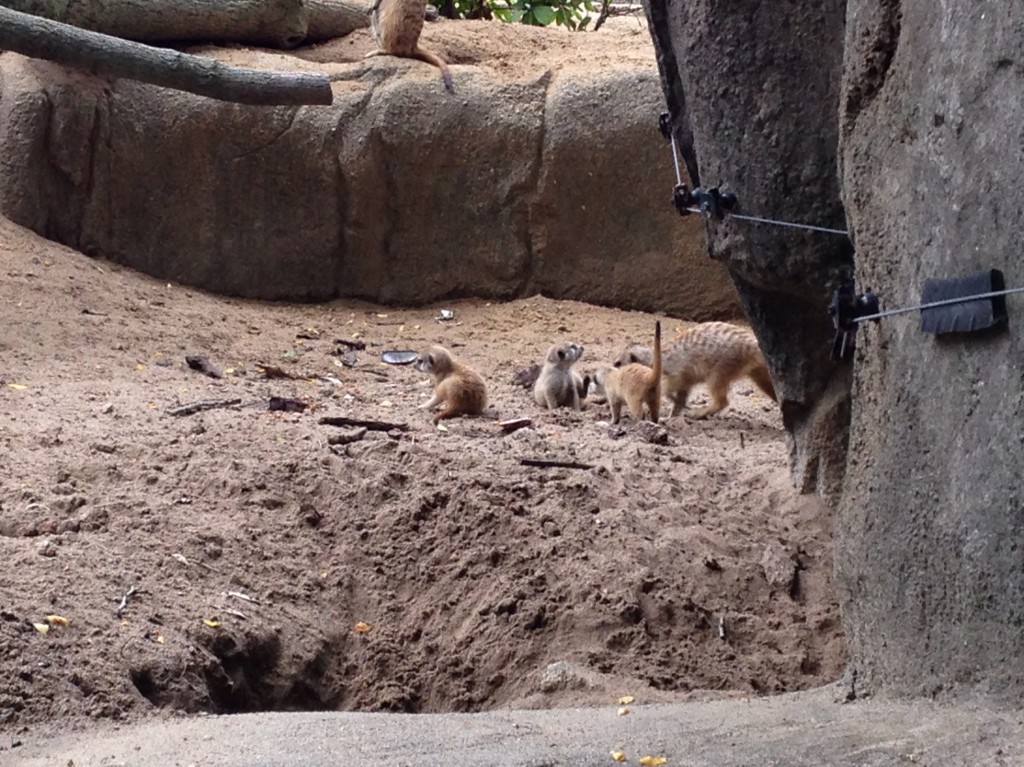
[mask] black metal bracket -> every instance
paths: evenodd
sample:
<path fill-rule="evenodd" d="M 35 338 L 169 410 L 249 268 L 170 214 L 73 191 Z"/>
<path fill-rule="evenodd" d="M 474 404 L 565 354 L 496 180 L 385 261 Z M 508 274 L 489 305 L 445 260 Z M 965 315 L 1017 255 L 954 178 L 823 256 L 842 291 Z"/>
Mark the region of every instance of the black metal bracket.
<path fill-rule="evenodd" d="M 680 215 L 687 215 L 694 212 L 694 207 L 705 217 L 723 220 L 727 212 L 732 212 L 739 205 L 735 193 L 720 190 L 716 187 L 709 189 L 705 189 L 700 187 L 690 190 L 686 184 L 677 184 L 673 190 L 672 203 Z"/>
<path fill-rule="evenodd" d="M 836 330 L 830 357 L 833 361 L 850 360 L 854 355 L 856 330 L 861 318 L 879 313 L 879 299 L 871 289 L 857 295 L 853 281 L 843 283 L 832 295 L 828 310 Z"/>
<path fill-rule="evenodd" d="M 672 137 L 672 119 L 669 111 L 664 111 L 659 116 L 659 130 L 666 141 L 670 141 Z"/>

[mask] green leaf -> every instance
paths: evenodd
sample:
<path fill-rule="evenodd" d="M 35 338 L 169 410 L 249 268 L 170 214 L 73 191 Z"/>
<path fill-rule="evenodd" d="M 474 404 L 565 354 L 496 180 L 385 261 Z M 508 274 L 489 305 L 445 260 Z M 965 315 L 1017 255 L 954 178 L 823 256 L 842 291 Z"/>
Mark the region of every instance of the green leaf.
<path fill-rule="evenodd" d="M 555 19 L 555 12 L 550 6 L 544 5 L 537 5 L 532 8 L 532 14 L 539 24 L 545 26 L 551 24 Z"/>

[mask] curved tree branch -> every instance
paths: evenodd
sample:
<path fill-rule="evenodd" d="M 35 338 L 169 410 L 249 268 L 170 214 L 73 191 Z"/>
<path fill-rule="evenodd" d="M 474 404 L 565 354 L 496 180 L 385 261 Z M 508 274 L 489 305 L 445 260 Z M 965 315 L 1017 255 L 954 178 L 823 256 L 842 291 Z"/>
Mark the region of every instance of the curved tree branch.
<path fill-rule="evenodd" d="M 255 105 L 331 104 L 333 97 L 329 79 L 325 74 L 275 72 L 226 66 L 212 59 L 154 47 L 94 32 L 16 11 L 0 6 L 0 49 L 14 51 L 30 57 L 46 59 L 103 76 L 127 78 L 231 102 Z"/>

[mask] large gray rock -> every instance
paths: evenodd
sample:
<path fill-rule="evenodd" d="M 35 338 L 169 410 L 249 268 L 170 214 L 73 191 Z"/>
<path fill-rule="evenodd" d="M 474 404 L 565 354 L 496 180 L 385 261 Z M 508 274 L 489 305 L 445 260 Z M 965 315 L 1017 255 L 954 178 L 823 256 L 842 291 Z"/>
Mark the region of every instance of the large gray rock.
<path fill-rule="evenodd" d="M 841 229 L 845 227 L 837 170 L 838 107 L 843 44 L 845 2 L 728 3 L 703 0 L 670 3 L 665 0 L 645 0 L 668 98 L 682 123 L 678 134 L 691 172 L 702 187 L 726 186 L 736 193 L 743 213 Z M 708 226 L 711 255 L 726 264 L 770 365 L 792 442 L 795 479 L 803 491 L 818 491 L 833 500 L 838 496 L 844 468 L 849 407 L 849 366 L 834 366 L 828 358 L 833 330 L 826 309 L 830 292 L 852 267 L 852 249 L 848 238 L 728 219 Z"/>
<path fill-rule="evenodd" d="M 919 332 L 917 315 L 889 318 L 860 332 L 848 473 L 836 531 L 836 566 L 857 689 L 930 695 L 945 691 L 990 693 L 1019 704 L 1024 689 L 1024 393 L 1021 299 L 1009 298 L 1010 331 L 989 337 L 938 338 Z M 1024 110 L 1021 99 L 1024 1 L 984 4 L 852 0 L 849 4 L 842 140 L 843 180 L 849 218 L 856 236 L 858 283 L 876 289 L 887 307 L 917 303 L 924 278 L 963 275 L 982 268 L 1001 267 L 1011 285 L 1024 285 L 1024 266 L 1019 233 L 1024 187 L 1021 183 Z"/>
<path fill-rule="evenodd" d="M 652 55 L 644 66 L 568 68 L 538 64 L 534 73 L 500 78 L 470 67 L 456 67 L 457 95 L 446 94 L 434 68 L 379 58 L 361 81 L 338 81 L 332 107 L 262 108 L 226 104 L 128 81 L 105 81 L 7 53 L 0 55 L 0 212 L 46 236 L 152 274 L 228 294 L 269 299 L 319 300 L 352 296 L 389 303 L 420 304 L 458 296 L 501 298 L 537 293 L 701 319 L 739 314 L 738 302 L 723 268 L 704 256 L 699 222 L 680 220 L 668 203 L 674 178 L 668 149 L 656 129 L 663 100 Z M 259 53 L 258 66 L 316 68 L 322 64 Z"/>

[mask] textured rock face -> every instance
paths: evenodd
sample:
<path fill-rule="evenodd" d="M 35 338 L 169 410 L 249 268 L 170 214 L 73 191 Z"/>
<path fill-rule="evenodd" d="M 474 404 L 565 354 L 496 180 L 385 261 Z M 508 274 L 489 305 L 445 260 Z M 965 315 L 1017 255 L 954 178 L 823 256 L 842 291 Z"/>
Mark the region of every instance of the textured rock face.
<path fill-rule="evenodd" d="M 705 187 L 724 186 L 736 192 L 742 213 L 845 229 L 836 162 L 845 3 L 841 0 L 750 4 L 648 0 L 647 8 L 664 81 L 674 96 L 669 100 L 684 121 L 678 136 L 684 145 L 692 139 L 687 165 Z M 708 224 L 711 255 L 726 264 L 768 359 L 793 443 L 794 475 L 803 491 L 818 491 L 833 500 L 838 496 L 844 470 L 849 409 L 849 366 L 835 366 L 828 358 L 833 329 L 826 311 L 830 291 L 852 266 L 852 249 L 846 237 L 755 224 L 727 218 L 724 222 Z"/>
<path fill-rule="evenodd" d="M 126 81 L 103 81 L 5 53 L 0 58 L 0 211 L 15 221 L 89 254 L 101 255 L 152 274 L 228 294 L 269 299 L 321 300 L 336 297 L 358 297 L 389 303 L 420 304 L 462 295 L 499 298 L 536 293 L 704 319 L 739 314 L 737 298 L 723 267 L 705 257 L 700 223 L 680 219 L 667 203 L 673 180 L 668 150 L 656 129 L 663 98 L 653 65 L 616 71 L 537 71 L 543 74 L 498 78 L 460 67 L 457 97 L 444 93 L 435 69 L 382 60 L 363 82 L 338 82 L 332 107 L 258 108 L 229 105 Z"/>
<path fill-rule="evenodd" d="M 938 338 L 920 333 L 917 315 L 894 317 L 860 332 L 847 480 L 837 526 L 837 576 L 858 687 L 907 694 L 985 692 L 1018 703 L 1024 690 L 1024 401 L 1021 332 L 1024 304 L 1009 297 L 1010 331 L 990 337 Z M 843 183 L 850 221 L 856 238 L 858 282 L 875 289 L 888 307 L 917 303 L 924 278 L 964 275 L 985 267 L 1003 268 L 1009 287 L 1024 284 L 1019 228 L 1024 189 L 1020 181 L 1024 135 L 1021 100 L 1024 3 L 970 4 L 852 0 L 849 5 L 842 145 Z"/>

